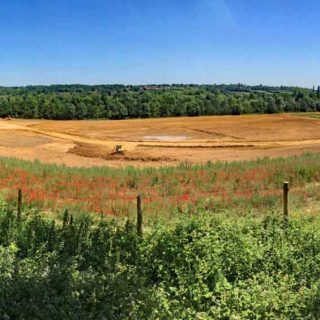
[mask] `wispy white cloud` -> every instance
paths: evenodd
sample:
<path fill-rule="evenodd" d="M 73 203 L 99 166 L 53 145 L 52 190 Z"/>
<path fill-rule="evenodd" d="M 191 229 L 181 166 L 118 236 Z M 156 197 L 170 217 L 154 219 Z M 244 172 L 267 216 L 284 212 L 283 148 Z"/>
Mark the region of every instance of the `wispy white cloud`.
<path fill-rule="evenodd" d="M 206 7 L 208 11 L 209 14 L 211 14 L 213 19 L 221 25 L 228 26 L 234 26 L 236 25 L 236 21 L 234 13 L 232 12 L 231 5 L 226 1 L 228 0 L 198 0 L 200 4 Z"/>

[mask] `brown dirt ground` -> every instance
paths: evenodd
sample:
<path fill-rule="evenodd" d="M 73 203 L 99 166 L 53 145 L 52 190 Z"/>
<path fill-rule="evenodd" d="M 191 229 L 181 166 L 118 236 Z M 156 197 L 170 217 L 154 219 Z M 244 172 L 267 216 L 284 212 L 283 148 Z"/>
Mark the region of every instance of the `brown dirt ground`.
<path fill-rule="evenodd" d="M 72 166 L 98 166 L 105 165 L 117 167 L 130 165 L 139 166 L 159 166 L 178 163 L 182 161 L 189 161 L 193 163 L 201 163 L 218 160 L 228 161 L 235 160 L 249 160 L 267 156 L 272 157 L 294 155 L 306 152 L 320 152 L 320 119 L 315 117 L 311 114 L 281 114 L 279 115 L 219 116 L 187 118 L 183 117 L 179 118 L 145 119 L 113 121 L 106 120 L 70 121 L 22 120 L 0 120 L 0 156 L 12 156 L 25 159 L 38 159 L 44 162 L 64 164 Z M 125 155 L 111 155 L 116 144 L 121 144 L 125 150 Z"/>

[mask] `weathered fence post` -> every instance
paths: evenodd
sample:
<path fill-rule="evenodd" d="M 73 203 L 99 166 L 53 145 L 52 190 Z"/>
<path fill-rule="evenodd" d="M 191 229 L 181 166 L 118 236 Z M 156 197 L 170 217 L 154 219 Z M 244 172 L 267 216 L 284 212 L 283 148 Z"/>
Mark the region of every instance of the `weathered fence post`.
<path fill-rule="evenodd" d="M 286 219 L 287 219 L 289 215 L 288 206 L 288 200 L 289 186 L 289 182 L 284 182 L 283 185 L 283 214 Z"/>
<path fill-rule="evenodd" d="M 22 210 L 22 191 L 20 188 L 18 191 L 18 197 L 17 212 L 17 220 L 19 221 L 21 220 Z"/>
<path fill-rule="evenodd" d="M 142 202 L 142 196 L 140 195 L 138 196 L 137 197 L 137 231 L 138 235 L 142 237 L 143 235 L 143 219 Z"/>

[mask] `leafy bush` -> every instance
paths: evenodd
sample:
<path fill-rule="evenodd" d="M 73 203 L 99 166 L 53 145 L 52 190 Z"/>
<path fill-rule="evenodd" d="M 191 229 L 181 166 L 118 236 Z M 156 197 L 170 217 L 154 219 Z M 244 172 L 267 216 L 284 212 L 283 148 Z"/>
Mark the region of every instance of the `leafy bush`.
<path fill-rule="evenodd" d="M 316 218 L 293 219 L 287 222 L 275 215 L 260 217 L 249 217 L 225 216 L 200 212 L 194 217 L 181 216 L 175 224 L 154 225 L 143 239 L 137 236 L 135 226 L 130 222 L 94 221 L 86 215 L 75 219 L 66 212 L 62 221 L 50 221 L 37 212 L 30 211 L 24 212 L 22 220 L 18 222 L 14 212 L 2 205 L 0 216 L 0 313 L 2 319 L 296 319 L 300 318 L 315 319 L 320 317 L 319 301 L 320 297 L 320 221 Z"/>

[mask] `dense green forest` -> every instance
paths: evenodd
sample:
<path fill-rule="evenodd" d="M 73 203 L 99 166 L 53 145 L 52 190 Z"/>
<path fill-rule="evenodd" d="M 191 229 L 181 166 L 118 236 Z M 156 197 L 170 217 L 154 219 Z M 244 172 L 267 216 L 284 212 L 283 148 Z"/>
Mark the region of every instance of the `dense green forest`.
<path fill-rule="evenodd" d="M 0 87 L 0 117 L 37 118 L 64 120 L 71 119 L 96 119 L 100 118 L 115 119 L 184 116 L 241 114 L 258 113 L 297 112 L 320 111 L 320 87 L 314 90 L 292 87 L 246 86 L 241 84 L 231 85 L 155 85 L 135 86 L 113 85 L 97 85 L 91 86 L 74 84 L 76 85 L 69 85 L 33 86 L 19 87 Z"/>

